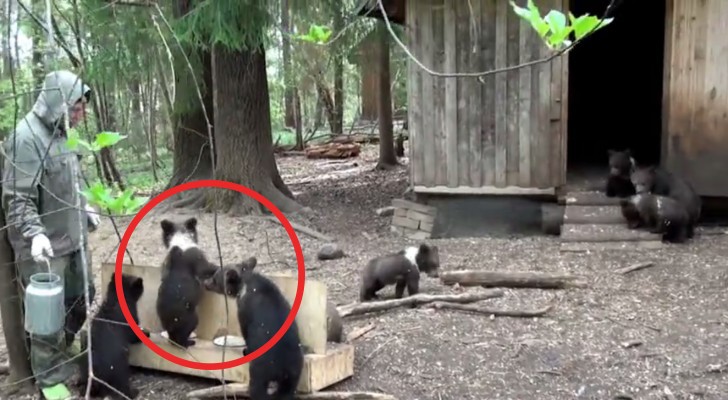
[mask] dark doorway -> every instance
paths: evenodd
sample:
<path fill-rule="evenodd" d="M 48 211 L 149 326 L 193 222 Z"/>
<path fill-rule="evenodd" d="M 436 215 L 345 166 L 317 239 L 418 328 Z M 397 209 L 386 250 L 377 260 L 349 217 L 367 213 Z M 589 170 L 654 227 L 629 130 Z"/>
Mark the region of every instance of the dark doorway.
<path fill-rule="evenodd" d="M 612 13 L 614 21 L 576 46 L 569 54 L 568 137 L 568 161 L 569 169 L 588 167 L 607 169 L 607 150 L 630 148 L 634 157 L 639 164 L 655 164 L 660 162 L 664 55 L 665 0 L 652 1 L 640 0 L 617 0 L 618 6 Z M 570 10 L 576 17 L 585 13 L 601 17 L 611 0 L 570 0 Z"/>

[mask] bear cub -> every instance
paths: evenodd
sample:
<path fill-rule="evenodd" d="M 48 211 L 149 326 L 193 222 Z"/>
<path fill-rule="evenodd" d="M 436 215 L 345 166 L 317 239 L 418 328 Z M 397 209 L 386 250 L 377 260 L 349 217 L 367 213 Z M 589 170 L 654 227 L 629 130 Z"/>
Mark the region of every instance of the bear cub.
<path fill-rule="evenodd" d="M 439 276 L 439 253 L 437 247 L 422 244 L 418 247 L 412 246 L 398 252 L 377 257 L 369 261 L 363 270 L 361 276 L 360 301 L 367 301 L 379 298 L 376 293 L 386 286 L 395 284 L 395 298 L 402 298 L 406 286 L 409 296 L 419 293 L 419 285 L 420 273 L 424 272 L 430 277 L 435 278 Z"/>
<path fill-rule="evenodd" d="M 139 338 L 129 326 L 122 312 L 116 290 L 115 278 L 116 274 L 112 274 L 107 289 L 106 296 L 97 313 L 91 321 L 90 328 L 93 372 L 95 377 L 105 382 L 129 398 L 135 398 L 139 393 L 138 389 L 131 387 L 130 381 L 131 371 L 128 359 L 129 345 L 140 342 Z M 135 322 L 139 325 L 138 309 L 137 304 L 144 291 L 143 278 L 127 274 L 121 274 L 123 293 L 130 312 Z M 98 397 L 106 395 L 116 398 L 125 398 L 94 379 L 91 385 L 91 397 Z M 89 377 L 88 364 L 85 359 L 80 363 L 81 379 L 78 383 L 85 385 Z M 87 343 L 82 339 L 82 349 L 87 349 Z M 148 338 L 150 333 L 142 329 Z"/>
<path fill-rule="evenodd" d="M 686 210 L 689 217 L 687 225 L 687 238 L 694 238 L 694 229 L 697 224 L 700 217 L 702 202 L 700 197 L 689 183 L 683 179 L 662 168 L 655 166 L 636 168 L 631 175 L 631 179 L 635 187 L 638 194 L 645 193 L 651 193 L 656 195 L 669 197 L 679 202 Z"/>
<path fill-rule="evenodd" d="M 630 178 L 631 173 L 636 166 L 635 161 L 631 154 L 631 150 L 627 149 L 623 151 L 608 150 L 609 162 L 609 173 L 606 185 L 606 197 L 620 197 L 622 198 L 630 196 L 636 193 L 635 188 Z"/>
<path fill-rule="evenodd" d="M 238 316 L 241 333 L 246 342 L 245 355 L 252 353 L 270 340 L 283 324 L 291 311 L 291 307 L 277 286 L 269 279 L 253 270 L 258 262 L 252 257 L 242 263 L 226 270 L 225 276 L 233 279 L 230 286 L 236 289 Z M 249 393 L 251 398 L 256 399 L 272 398 L 268 395 L 269 383 L 277 382 L 276 398 L 290 400 L 294 397 L 302 371 L 304 357 L 297 324 L 295 320 L 276 344 L 249 364 Z"/>
<path fill-rule="evenodd" d="M 194 217 L 188 219 L 181 224 L 175 223 L 165 219 L 161 223 L 163 242 L 168 251 L 162 267 L 162 276 L 157 299 L 156 308 L 161 324 L 168 334 L 169 340 L 185 348 L 195 345 L 196 341 L 190 338 L 191 333 L 195 330 L 198 324 L 197 306 L 201 298 L 203 288 L 201 277 L 211 268 L 203 251 L 198 247 L 196 226 L 198 221 Z"/>
<path fill-rule="evenodd" d="M 656 195 L 649 193 L 640 193 L 620 200 L 621 211 L 626 220 L 630 229 L 635 229 L 646 227 L 652 233 L 662 234 L 662 239 L 667 242 L 682 243 L 686 241 L 687 235 L 687 227 L 689 223 L 689 216 L 684 206 L 674 199 L 664 196 Z"/>

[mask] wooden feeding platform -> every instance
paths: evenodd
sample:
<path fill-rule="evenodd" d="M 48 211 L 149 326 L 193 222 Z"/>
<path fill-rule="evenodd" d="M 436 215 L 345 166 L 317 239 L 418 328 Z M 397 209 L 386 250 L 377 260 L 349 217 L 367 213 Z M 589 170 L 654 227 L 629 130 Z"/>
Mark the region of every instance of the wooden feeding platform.
<path fill-rule="evenodd" d="M 391 228 L 393 232 L 407 237 L 412 239 L 419 240 L 430 238 L 432 233 L 437 210 L 435 207 L 430 206 L 402 199 L 395 199 L 391 202 L 394 209 Z"/>
<path fill-rule="evenodd" d="M 228 346 L 223 353 L 223 347 L 212 342 L 214 338 L 225 335 L 241 336 L 237 315 L 235 299 L 227 298 L 229 320 L 226 316 L 225 296 L 205 290 L 198 308 L 199 323 L 196 331 L 196 344 L 185 350 L 175 345 L 160 334 L 164 331 L 156 312 L 157 293 L 161 278 L 161 266 L 148 266 L 124 264 L 122 272 L 144 278 L 144 293 L 138 304 L 140 325 L 150 331 L 150 339 L 162 349 L 178 357 L 192 361 L 210 363 L 233 360 L 243 356 L 243 348 Z M 327 342 L 327 327 L 326 312 L 327 290 L 325 283 L 306 278 L 301 304 L 296 319 L 302 344 L 310 349 L 311 353 L 305 354 L 302 375 L 297 389 L 299 393 L 310 393 L 324 389 L 353 375 L 354 348 L 351 344 Z M 223 378 L 222 370 L 200 370 L 187 368 L 165 360 L 142 343 L 131 345 L 129 357 L 131 366 L 219 380 Z M 296 293 L 297 275 L 265 274 L 280 288 L 285 298 L 292 304 Z M 248 384 L 248 363 L 224 370 L 224 377 L 226 381 Z M 105 290 L 116 266 L 111 263 L 102 263 L 102 286 Z"/>

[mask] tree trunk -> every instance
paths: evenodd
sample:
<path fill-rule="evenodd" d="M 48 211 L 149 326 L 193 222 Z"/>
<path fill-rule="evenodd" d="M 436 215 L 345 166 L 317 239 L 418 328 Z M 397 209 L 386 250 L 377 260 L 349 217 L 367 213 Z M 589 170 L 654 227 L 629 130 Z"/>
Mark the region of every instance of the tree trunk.
<path fill-rule="evenodd" d="M 0 262 L 4 267 L 0 269 L 0 314 L 6 346 L 9 365 L 8 377 L 5 384 L 7 387 L 1 391 L 5 395 L 9 396 L 18 392 L 32 390 L 32 376 L 24 326 L 23 311 L 23 305 L 20 288 L 18 284 L 19 278 L 15 264 L 13 251 L 7 238 L 7 230 L 3 229 L 0 232 Z M 0 209 L 0 226 L 6 226 L 5 213 Z M 0 175 L 2 175 L 3 162 L 0 158 Z"/>
<path fill-rule="evenodd" d="M 302 207 L 292 199 L 278 172 L 273 152 L 268 85 L 266 71 L 265 49 L 261 46 L 257 49 L 234 51 L 217 44 L 213 49 L 212 64 L 213 86 L 213 96 L 215 112 L 214 124 L 217 132 L 215 142 L 217 149 L 216 178 L 222 180 L 239 183 L 258 192 L 284 212 L 298 211 Z M 207 203 L 210 208 L 236 215 L 261 212 L 264 208 L 255 199 L 230 190 L 209 190 Z"/>
<path fill-rule="evenodd" d="M 391 93 L 390 70 L 389 41 L 389 33 L 383 21 L 378 21 L 379 47 L 377 53 L 379 68 L 379 85 L 378 108 L 380 141 L 379 158 L 376 169 L 389 169 L 398 164 L 394 148 Z"/>
<path fill-rule="evenodd" d="M 341 45 L 338 42 L 335 49 L 334 58 L 335 65 L 334 70 L 334 82 L 333 119 L 332 134 L 337 135 L 343 134 L 344 95 L 344 68 Z M 341 32 L 344 28 L 344 22 L 342 12 L 343 6 L 343 2 L 338 2 L 336 6 L 334 21 L 334 32 Z"/>
<path fill-rule="evenodd" d="M 34 82 L 36 89 L 40 90 L 42 87 L 44 79 L 44 42 L 47 42 L 44 38 L 44 32 L 43 28 L 33 21 L 31 16 L 25 16 L 30 21 L 32 42 L 32 62 L 31 69 Z M 44 16 L 45 14 L 44 10 L 45 4 L 42 0 L 33 0 L 31 4 L 31 9 L 35 16 Z M 35 98 L 40 94 L 40 92 L 36 92 Z"/>
<path fill-rule="evenodd" d="M 290 29 L 290 13 L 289 0 L 281 0 L 281 20 L 282 42 L 282 57 L 284 80 L 285 89 L 284 90 L 284 122 L 286 127 L 297 127 L 295 124 L 297 123 L 295 115 L 294 93 L 295 89 L 291 78 L 290 45 L 290 40 L 288 36 Z"/>
<path fill-rule="evenodd" d="M 295 150 L 303 150 L 304 148 L 303 128 L 302 123 L 302 116 L 301 114 L 302 110 L 301 103 L 301 99 L 299 94 L 299 90 L 294 89 L 294 98 L 293 96 L 294 104 L 294 108 L 293 106 L 295 121 L 295 125 L 296 141 Z"/>

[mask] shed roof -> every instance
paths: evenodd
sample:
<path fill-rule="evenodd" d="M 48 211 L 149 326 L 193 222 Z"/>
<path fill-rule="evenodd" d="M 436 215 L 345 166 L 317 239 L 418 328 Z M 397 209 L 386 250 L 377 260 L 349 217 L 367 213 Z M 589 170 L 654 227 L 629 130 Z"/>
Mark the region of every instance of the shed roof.
<path fill-rule="evenodd" d="M 382 0 L 386 14 L 390 22 L 400 25 L 404 25 L 405 21 L 405 15 L 406 0 Z M 384 19 L 378 5 L 378 0 L 362 0 L 356 10 L 356 15 L 379 19 Z"/>

